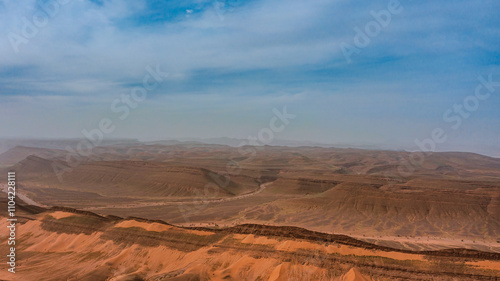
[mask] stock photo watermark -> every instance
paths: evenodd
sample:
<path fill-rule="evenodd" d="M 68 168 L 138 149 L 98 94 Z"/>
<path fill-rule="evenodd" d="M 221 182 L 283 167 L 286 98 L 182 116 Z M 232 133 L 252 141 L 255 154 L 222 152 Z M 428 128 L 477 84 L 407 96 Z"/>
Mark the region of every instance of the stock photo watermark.
<path fill-rule="evenodd" d="M 472 114 L 478 110 L 481 104 L 490 98 L 500 85 L 500 81 L 493 81 L 493 75 L 490 73 L 487 77 L 481 76 L 478 77 L 478 83 L 474 89 L 474 93 L 465 97 L 460 103 L 456 103 L 445 111 L 442 116 L 444 122 L 449 127 L 437 127 L 432 130 L 429 137 L 422 139 L 415 139 L 414 143 L 418 149 L 417 151 L 409 154 L 408 158 L 402 159 L 400 164 L 397 170 L 397 174 L 387 173 L 386 176 L 387 180 L 407 177 L 413 174 L 417 168 L 421 166 L 425 160 L 426 154 L 436 152 L 438 145 L 445 143 L 448 139 L 448 134 L 450 130 L 458 130 L 462 125 L 465 119 L 470 118 Z"/>
<path fill-rule="evenodd" d="M 180 204 L 179 208 L 186 223 L 190 222 L 189 217 L 193 213 L 201 211 L 207 207 L 209 203 L 223 202 L 225 199 L 211 199 L 221 194 L 221 189 L 228 187 L 231 182 L 231 176 L 236 176 L 241 173 L 241 169 L 238 163 L 232 160 L 228 160 L 226 167 L 226 171 L 219 173 L 210 172 L 209 175 L 213 181 L 208 183 L 204 186 L 203 191 L 195 190 L 195 196 L 191 204 Z M 256 156 L 257 150 L 256 146 L 268 145 L 272 143 L 275 137 L 275 134 L 283 132 L 287 126 L 291 123 L 291 120 L 295 119 L 296 115 L 288 113 L 286 105 L 280 110 L 276 108 L 271 109 L 274 115 L 270 120 L 268 126 L 260 129 L 256 136 L 248 136 L 246 140 L 239 143 L 238 152 L 241 156 L 250 156 L 246 159 L 250 161 Z M 266 183 L 260 183 L 259 189 L 253 193 L 237 196 L 229 199 L 232 200 L 241 199 L 261 192 L 267 187 Z"/>
<path fill-rule="evenodd" d="M 225 20 L 225 15 L 226 13 L 234 11 L 242 2 L 241 0 L 223 0 L 219 1 L 214 1 L 212 4 L 216 13 L 220 20 L 221 21 Z"/>
<path fill-rule="evenodd" d="M 6 192 L 8 197 L 7 206 L 7 215 L 8 213 L 7 222 L 7 227 L 9 231 L 7 242 L 9 253 L 7 256 L 8 261 L 6 262 L 9 266 L 8 271 L 15 274 L 16 266 L 16 224 L 17 220 L 16 215 L 16 172 L 7 172 L 7 181 Z"/>
<path fill-rule="evenodd" d="M 20 52 L 20 45 L 24 45 L 28 44 L 30 40 L 34 38 L 39 34 L 40 30 L 46 27 L 50 22 L 53 19 L 60 14 L 62 7 L 73 1 L 83 1 L 81 0 L 50 0 L 45 2 L 41 1 L 37 1 L 36 11 L 29 17 L 21 17 L 22 24 L 19 30 L 15 32 L 9 32 L 8 37 L 10 43 L 12 48 L 16 54 Z"/>
<path fill-rule="evenodd" d="M 351 57 L 355 54 L 360 54 L 362 50 L 367 47 L 371 44 L 373 38 L 377 37 L 383 29 L 387 28 L 390 24 L 394 15 L 398 15 L 402 12 L 404 8 L 398 0 L 390 0 L 387 5 L 386 9 L 381 10 L 377 12 L 375 11 L 371 11 L 370 14 L 374 19 L 365 24 L 363 28 L 354 27 L 355 35 L 352 40 L 352 44 L 344 42 L 340 43 L 340 48 L 347 62 L 347 63 L 351 63 L 352 59 Z"/>
<path fill-rule="evenodd" d="M 92 154 L 93 149 L 102 143 L 106 135 L 113 133 L 116 128 L 116 121 L 104 116 L 98 123 L 96 127 L 90 130 L 84 129 L 81 132 L 84 137 L 75 147 L 66 146 L 66 164 L 61 164 L 57 162 L 53 163 L 52 167 L 59 180 L 62 181 L 62 177 L 64 173 L 79 165 L 88 157 Z M 118 115 L 118 120 L 123 121 L 130 116 L 132 110 L 137 108 L 139 104 L 145 101 L 149 92 L 158 88 L 160 84 L 168 77 L 168 73 L 160 70 L 160 65 L 156 65 L 156 70 L 149 66 L 145 67 L 146 73 L 142 80 L 142 85 L 132 88 L 128 94 L 122 94 L 111 103 L 110 108 L 111 112 Z"/>

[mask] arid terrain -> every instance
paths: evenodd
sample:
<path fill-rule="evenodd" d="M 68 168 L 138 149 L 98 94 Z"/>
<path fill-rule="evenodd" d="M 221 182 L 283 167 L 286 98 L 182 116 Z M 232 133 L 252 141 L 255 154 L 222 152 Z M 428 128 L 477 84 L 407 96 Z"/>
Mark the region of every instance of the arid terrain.
<path fill-rule="evenodd" d="M 0 0 L 0 175 L 0 281 L 466 281 L 500 281 L 500 15 L 500 1 L 357 1 L 293 0 L 78 0 Z"/>
<path fill-rule="evenodd" d="M 197 143 L 151 144 L 129 143 L 96 147 L 91 155 L 83 157 L 58 148 L 16 146 L 0 154 L 1 177 L 4 184 L 7 171 L 16 171 L 18 200 L 21 205 L 19 236 L 19 280 L 367 280 L 500 280 L 500 159 L 469 153 L 419 153 L 314 147 L 235 147 Z M 41 267 L 53 273 L 49 278 L 43 278 Z M 8 237 L 2 233 L 2 241 Z"/>
<path fill-rule="evenodd" d="M 485 252 L 461 249 L 432 251 L 415 251 L 394 249 L 357 240 L 347 236 L 326 234 L 295 227 L 282 227 L 248 224 L 221 229 L 177 227 L 162 221 L 154 221 L 131 217 L 101 216 L 94 213 L 59 207 L 48 209 L 22 204 L 20 221 L 19 268 L 13 280 L 214 280 L 325 280 L 352 281 L 377 280 L 498 280 L 500 267 L 500 253 Z M 0 227 L 6 227 L 3 219 Z M 1 240 L 8 238 L 2 234 Z"/>

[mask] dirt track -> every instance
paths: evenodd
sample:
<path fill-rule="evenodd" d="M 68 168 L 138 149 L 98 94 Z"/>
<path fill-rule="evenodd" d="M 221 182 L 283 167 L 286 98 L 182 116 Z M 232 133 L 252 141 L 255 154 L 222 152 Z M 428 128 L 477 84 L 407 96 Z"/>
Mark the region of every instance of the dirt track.
<path fill-rule="evenodd" d="M 219 203 L 238 200 L 252 196 L 260 193 L 266 189 L 268 185 L 273 182 L 269 182 L 260 185 L 260 188 L 252 192 L 232 197 L 211 199 L 195 198 L 189 200 L 181 201 L 170 201 L 164 202 L 146 203 L 128 204 L 114 205 L 110 205 L 99 207 L 93 207 L 85 208 L 82 210 L 97 210 L 111 208 L 136 208 L 156 206 L 173 205 L 198 204 Z"/>
<path fill-rule="evenodd" d="M 16 197 L 27 203 L 27 204 L 36 206 L 41 207 L 48 207 L 35 201 L 23 194 L 16 190 Z M 3 192 L 7 193 L 8 191 L 8 185 L 3 184 L 0 184 L 0 188 Z"/>

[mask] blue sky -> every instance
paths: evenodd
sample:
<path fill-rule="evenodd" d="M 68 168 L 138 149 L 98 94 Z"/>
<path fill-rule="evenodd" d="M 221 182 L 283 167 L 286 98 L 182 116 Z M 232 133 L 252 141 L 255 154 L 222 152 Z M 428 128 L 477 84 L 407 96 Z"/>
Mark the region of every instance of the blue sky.
<path fill-rule="evenodd" d="M 130 137 L 144 139 L 165 139 L 185 137 L 230 137 L 245 138 L 256 134 L 269 123 L 273 109 L 285 106 L 298 117 L 275 138 L 330 143 L 374 144 L 386 148 L 416 149 L 415 140 L 429 138 L 434 128 L 444 128 L 449 139 L 437 149 L 473 151 L 500 157 L 500 86 L 455 129 L 442 118 L 445 112 L 474 93 L 480 75 L 500 82 L 500 1 L 399 1 L 400 13 L 391 14 L 391 21 L 348 61 L 341 49 L 342 44 L 355 45 L 356 28 L 363 30 L 374 18 L 371 12 L 387 11 L 391 1 L 258 0 L 248 1 L 106 1 L 70 0 L 53 10 L 55 1 L 22 1 L 0 0 L 0 137 L 82 137 L 81 130 L 95 128 L 102 118 L 111 118 L 117 128 L 109 137 Z M 157 66 L 170 75 L 138 105 L 125 120 L 119 120 L 109 107 L 113 101 L 142 83 L 146 66 Z M 22 36 L 26 21 L 32 23 L 41 17 L 42 5 L 54 12 L 32 37 L 18 44 L 16 53 L 12 41 L 13 34 Z"/>

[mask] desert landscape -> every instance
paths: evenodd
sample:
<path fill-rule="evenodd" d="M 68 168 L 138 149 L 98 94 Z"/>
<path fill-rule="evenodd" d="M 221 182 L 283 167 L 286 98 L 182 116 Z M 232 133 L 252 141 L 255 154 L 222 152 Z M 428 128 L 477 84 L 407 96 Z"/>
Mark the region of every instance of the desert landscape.
<path fill-rule="evenodd" d="M 0 239 L 0 281 L 500 281 L 500 9 L 500 1 L 310 0 L 0 0 Z"/>
<path fill-rule="evenodd" d="M 314 147 L 284 147 L 280 146 L 238 147 L 198 143 L 186 143 L 174 145 L 135 143 L 96 147 L 93 154 L 74 165 L 68 152 L 62 149 L 16 146 L 0 154 L 0 164 L 5 167 L 2 176 L 13 170 L 18 176 L 18 195 L 21 225 L 17 230 L 20 236 L 18 280 L 362 280 L 497 280 L 500 276 L 500 159 L 469 153 L 420 153 L 421 160 L 411 173 L 401 172 L 415 153 L 399 151 L 383 151 Z M 43 279 L 39 267 L 58 273 L 52 277 Z M 65 269 L 65 263 L 74 266 Z"/>

